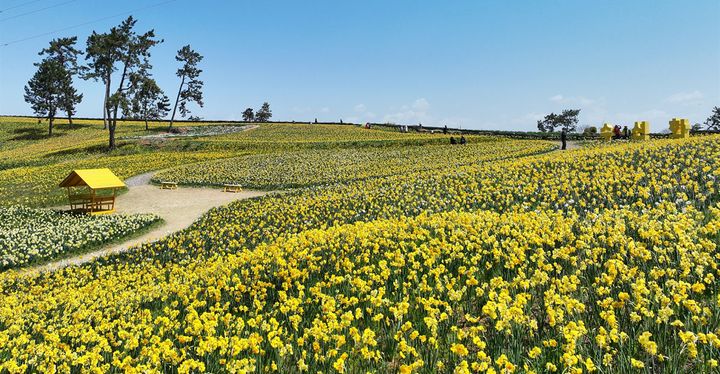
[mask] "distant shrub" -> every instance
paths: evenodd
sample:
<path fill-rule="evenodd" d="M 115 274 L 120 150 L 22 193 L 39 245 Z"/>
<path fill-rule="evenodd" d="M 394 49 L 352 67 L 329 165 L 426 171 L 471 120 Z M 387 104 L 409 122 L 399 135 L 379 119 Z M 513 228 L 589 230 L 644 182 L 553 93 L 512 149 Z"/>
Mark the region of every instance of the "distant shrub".
<path fill-rule="evenodd" d="M 597 127 L 593 126 L 589 126 L 585 128 L 584 129 L 582 133 L 586 135 L 596 135 L 598 132 Z"/>

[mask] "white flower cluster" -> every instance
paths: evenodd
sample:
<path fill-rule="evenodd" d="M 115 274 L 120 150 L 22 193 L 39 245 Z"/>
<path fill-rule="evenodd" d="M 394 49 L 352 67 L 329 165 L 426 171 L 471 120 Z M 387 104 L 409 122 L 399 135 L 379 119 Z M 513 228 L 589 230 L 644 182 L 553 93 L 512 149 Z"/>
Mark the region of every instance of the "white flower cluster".
<path fill-rule="evenodd" d="M 175 128 L 176 133 L 163 133 L 150 135 L 136 136 L 130 136 L 124 137 L 121 139 L 155 139 L 174 138 L 191 137 L 212 136 L 232 134 L 246 130 L 249 126 L 217 125 L 219 126 L 201 126 L 181 127 Z"/>
<path fill-rule="evenodd" d="M 0 209 L 0 271 L 54 258 L 70 252 L 85 250 L 124 236 L 141 229 L 159 220 L 158 216 L 151 214 L 94 216 L 30 208 L 22 206 L 14 206 Z"/>

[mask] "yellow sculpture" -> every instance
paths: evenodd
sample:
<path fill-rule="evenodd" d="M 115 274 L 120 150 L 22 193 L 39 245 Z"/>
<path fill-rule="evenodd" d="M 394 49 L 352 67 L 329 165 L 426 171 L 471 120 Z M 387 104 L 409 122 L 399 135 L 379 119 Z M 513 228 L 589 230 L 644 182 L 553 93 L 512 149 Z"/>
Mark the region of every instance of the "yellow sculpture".
<path fill-rule="evenodd" d="M 605 123 L 601 129 L 600 131 L 600 135 L 602 139 L 606 141 L 610 141 L 613 137 L 612 128 L 609 123 Z"/>
<path fill-rule="evenodd" d="M 669 123 L 671 132 L 670 137 L 674 139 L 681 138 L 690 138 L 690 124 L 688 119 L 673 118 Z"/>
<path fill-rule="evenodd" d="M 650 128 L 648 121 L 638 121 L 634 123 L 634 127 L 632 130 L 632 140 L 649 140 Z"/>

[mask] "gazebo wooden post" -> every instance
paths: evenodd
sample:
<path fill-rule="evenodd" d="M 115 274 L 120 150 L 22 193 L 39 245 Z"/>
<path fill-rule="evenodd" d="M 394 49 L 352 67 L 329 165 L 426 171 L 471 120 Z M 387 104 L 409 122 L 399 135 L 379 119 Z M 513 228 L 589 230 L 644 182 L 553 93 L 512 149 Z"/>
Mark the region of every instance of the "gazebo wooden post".
<path fill-rule="evenodd" d="M 95 208 L 96 202 L 96 193 L 95 189 L 91 189 L 92 191 L 91 200 L 90 213 L 93 213 Z"/>

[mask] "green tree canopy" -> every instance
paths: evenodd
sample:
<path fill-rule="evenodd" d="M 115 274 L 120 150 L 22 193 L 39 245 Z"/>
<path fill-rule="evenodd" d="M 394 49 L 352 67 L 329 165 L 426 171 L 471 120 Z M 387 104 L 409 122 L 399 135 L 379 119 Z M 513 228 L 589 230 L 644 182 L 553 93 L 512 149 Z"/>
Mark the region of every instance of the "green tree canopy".
<path fill-rule="evenodd" d="M 84 53 L 74 47 L 77 41 L 77 37 L 65 37 L 51 40 L 49 47 L 40 51 L 39 55 L 44 56 L 61 64 L 70 75 L 70 80 L 65 82 L 66 84 L 63 88 L 63 97 L 58 107 L 66 112 L 69 123 L 72 124 L 72 118 L 76 111 L 76 106 L 82 101 L 83 95 L 78 93 L 74 87 L 72 77 L 83 73 L 86 68 L 78 64 L 78 57 Z"/>
<path fill-rule="evenodd" d="M 568 132 L 574 132 L 577 126 L 580 109 L 567 109 L 569 110 L 564 110 L 559 114 L 551 113 L 545 116 L 543 120 L 537 120 L 537 129 L 542 132 L 554 132 L 557 127 Z"/>
<path fill-rule="evenodd" d="M 243 121 L 247 122 L 251 122 L 255 120 L 255 117 L 254 112 L 252 108 L 247 108 L 243 113 Z"/>
<path fill-rule="evenodd" d="M 255 121 L 258 122 L 265 122 L 269 121 L 272 116 L 272 112 L 270 108 L 270 106 L 268 102 L 264 102 L 259 110 L 256 112 L 255 117 Z"/>
<path fill-rule="evenodd" d="M 124 114 L 129 117 L 144 121 L 146 130 L 149 130 L 148 120 L 158 120 L 163 118 L 169 113 L 170 105 L 169 99 L 164 93 L 155 80 L 147 74 L 133 74 L 131 77 L 132 82 L 131 89 L 129 93 L 130 99 L 129 105 L 123 109 Z"/>
<path fill-rule="evenodd" d="M 151 48 L 163 41 L 155 38 L 154 30 L 147 31 L 143 34 L 139 34 L 133 29 L 137 21 L 131 15 L 119 25 L 111 29 L 109 33 L 99 34 L 94 32 L 88 39 L 86 57 L 89 61 L 90 73 L 85 77 L 102 80 L 105 85 L 105 94 L 104 113 L 109 133 L 109 149 L 115 149 L 115 132 L 119 108 L 129 108 L 129 92 L 137 80 L 129 79 L 132 74 L 141 74 L 150 70 L 151 66 L 149 62 Z M 110 95 L 112 75 L 115 71 L 121 72 L 118 85 L 114 93 Z"/>
<path fill-rule="evenodd" d="M 712 111 L 712 112 L 711 116 L 707 118 L 704 124 L 708 130 L 716 131 L 720 131 L 720 107 L 715 106 Z"/>
<path fill-rule="evenodd" d="M 48 136 L 52 136 L 53 124 L 58 108 L 62 107 L 67 88 L 72 86 L 70 74 L 61 63 L 53 59 L 46 58 L 37 64 L 38 69 L 28 83 L 24 88 L 25 92 L 24 98 L 26 102 L 30 104 L 32 109 L 36 115 L 48 118 L 49 125 L 48 132 Z"/>

